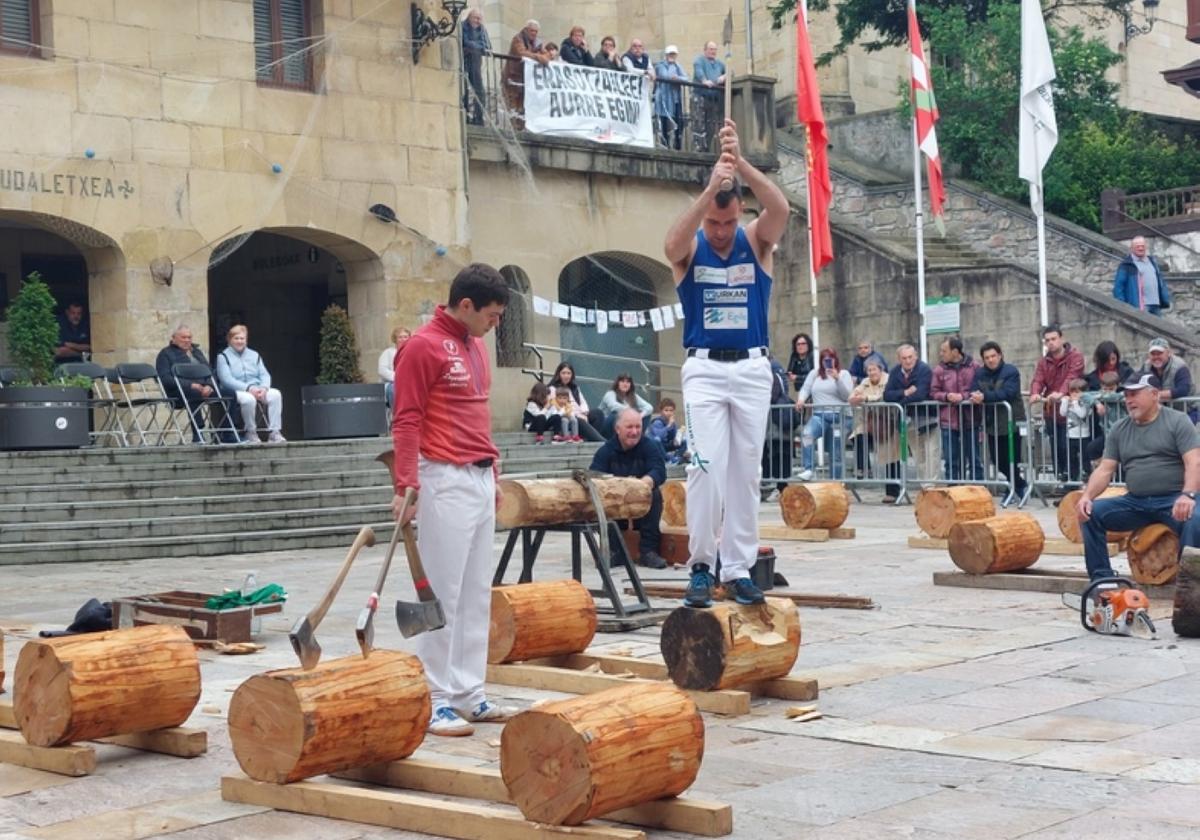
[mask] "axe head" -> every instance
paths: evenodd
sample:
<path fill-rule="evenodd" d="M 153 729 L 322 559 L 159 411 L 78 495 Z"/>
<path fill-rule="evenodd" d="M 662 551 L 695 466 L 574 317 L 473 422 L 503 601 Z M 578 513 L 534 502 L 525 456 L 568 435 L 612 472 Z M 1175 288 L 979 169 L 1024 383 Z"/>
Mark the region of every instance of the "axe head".
<path fill-rule="evenodd" d="M 374 630 L 373 621 L 376 607 L 366 606 L 360 613 L 356 625 L 356 637 L 362 653 L 363 658 L 368 658 L 373 647 Z"/>
<path fill-rule="evenodd" d="M 404 638 L 409 638 L 424 632 L 439 629 L 445 626 L 445 619 L 444 612 L 439 600 L 435 599 L 428 601 L 408 602 L 396 601 L 396 616 L 398 627 Z"/>
<path fill-rule="evenodd" d="M 296 622 L 289 634 L 289 639 L 300 661 L 303 670 L 311 670 L 319 663 L 321 655 L 321 648 L 315 637 L 311 624 L 307 615 Z"/>

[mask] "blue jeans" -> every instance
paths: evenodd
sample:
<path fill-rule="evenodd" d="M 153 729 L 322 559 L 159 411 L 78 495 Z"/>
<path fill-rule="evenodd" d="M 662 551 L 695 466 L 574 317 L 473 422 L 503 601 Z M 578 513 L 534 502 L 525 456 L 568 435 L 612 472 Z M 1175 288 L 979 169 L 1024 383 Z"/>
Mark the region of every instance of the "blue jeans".
<path fill-rule="evenodd" d="M 958 430 L 941 428 L 941 437 L 944 475 L 947 480 L 971 480 L 978 481 L 983 479 L 983 472 L 980 460 L 976 429 Z M 970 472 L 964 473 L 964 466 Z"/>
<path fill-rule="evenodd" d="M 831 474 L 832 479 L 841 479 L 843 475 L 843 457 L 842 452 L 844 432 L 841 412 L 814 411 L 811 417 L 804 427 L 802 433 L 802 464 L 804 470 L 812 470 L 814 465 L 815 440 L 819 437 L 824 439 L 826 452 L 830 454 Z"/>
<path fill-rule="evenodd" d="M 1091 579 L 1113 576 L 1108 554 L 1107 531 L 1131 531 L 1148 524 L 1161 523 L 1171 527 L 1180 537 L 1180 547 L 1200 547 L 1200 505 L 1196 506 L 1190 519 L 1182 523 L 1172 518 L 1171 510 L 1180 493 L 1156 496 L 1135 496 L 1129 493 L 1125 496 L 1094 500 L 1091 518 L 1082 525 L 1087 570 Z"/>

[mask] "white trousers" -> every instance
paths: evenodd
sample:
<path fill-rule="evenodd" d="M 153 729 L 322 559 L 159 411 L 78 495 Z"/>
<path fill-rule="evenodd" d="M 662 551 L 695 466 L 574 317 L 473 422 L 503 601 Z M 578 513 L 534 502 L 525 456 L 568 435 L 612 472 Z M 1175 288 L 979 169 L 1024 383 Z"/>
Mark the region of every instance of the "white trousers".
<path fill-rule="evenodd" d="M 420 490 L 418 496 L 418 546 L 429 583 L 444 608 L 446 623 L 443 628 L 416 636 L 416 652 L 422 662 L 431 691 L 433 709 L 448 705 L 465 713 L 484 700 L 488 645 L 495 514 L 495 487 L 492 469 L 449 464 L 419 459 Z"/>
<path fill-rule="evenodd" d="M 248 435 L 254 435 L 257 431 L 256 409 L 257 399 L 247 391 L 239 391 L 235 394 L 242 415 L 244 432 Z M 282 396 L 278 389 L 270 388 L 266 399 L 268 422 L 268 430 L 272 432 L 279 432 L 281 427 Z"/>
<path fill-rule="evenodd" d="M 693 457 L 687 469 L 687 518 L 690 564 L 705 563 L 712 571 L 719 546 L 722 567 L 721 580 L 727 582 L 747 575 L 757 559 L 758 543 L 759 473 L 770 404 L 772 377 L 769 359 L 765 356 L 732 362 L 725 362 L 689 357 L 681 368 L 688 442 Z"/>

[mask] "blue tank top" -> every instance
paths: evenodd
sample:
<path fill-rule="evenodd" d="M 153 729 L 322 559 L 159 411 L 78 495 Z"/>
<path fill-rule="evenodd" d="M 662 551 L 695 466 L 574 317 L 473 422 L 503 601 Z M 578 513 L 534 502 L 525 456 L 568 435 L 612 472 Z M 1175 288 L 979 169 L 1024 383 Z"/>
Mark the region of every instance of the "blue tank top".
<path fill-rule="evenodd" d="M 689 348 L 728 349 L 745 349 L 768 346 L 767 310 L 771 293 L 772 279 L 759 264 L 743 227 L 739 226 L 729 258 L 725 260 L 711 248 L 701 229 L 696 232 L 697 245 L 694 257 L 677 290 L 684 312 L 683 345 Z"/>

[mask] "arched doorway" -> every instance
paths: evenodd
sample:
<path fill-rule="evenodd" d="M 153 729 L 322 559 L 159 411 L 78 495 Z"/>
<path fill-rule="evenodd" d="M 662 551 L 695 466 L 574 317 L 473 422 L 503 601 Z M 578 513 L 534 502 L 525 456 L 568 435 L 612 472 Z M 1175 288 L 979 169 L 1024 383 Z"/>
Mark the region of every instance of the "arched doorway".
<path fill-rule="evenodd" d="M 283 434 L 291 439 L 302 436 L 300 388 L 315 382 L 319 365 L 318 355 L 321 314 L 328 305 L 335 302 L 355 315 L 349 304 L 351 284 L 382 277 L 378 259 L 363 246 L 332 234 L 283 229 L 258 231 L 226 240 L 215 247 L 210 258 L 208 276 L 210 360 L 225 348 L 228 329 L 239 322 L 248 326 L 251 347 L 259 352 L 272 377 L 272 385 L 284 393 Z M 364 337 L 359 333 L 360 351 Z"/>
<path fill-rule="evenodd" d="M 646 314 L 647 309 L 675 302 L 663 294 L 663 290 L 672 288 L 670 270 L 665 264 L 641 255 L 624 252 L 600 252 L 575 259 L 561 270 L 558 286 L 559 301 L 565 305 L 606 312 L 638 312 L 644 317 L 638 327 L 625 327 L 614 324 L 604 333 L 599 332 L 594 323 L 581 324 L 560 320 L 560 346 L 569 350 L 581 350 L 632 359 L 659 360 L 659 337 Z M 660 378 L 656 368 L 642 369 L 633 362 L 570 356 L 564 353 L 571 361 L 590 404 L 595 405 L 619 373 L 630 373 L 641 388 L 644 383 L 659 386 Z M 652 390 L 642 396 L 652 403 L 656 401 L 657 393 Z"/>
<path fill-rule="evenodd" d="M 527 352 L 523 344 L 529 340 L 530 330 L 529 320 L 531 316 L 530 281 L 525 271 L 518 266 L 506 265 L 499 270 L 510 291 L 510 299 L 500 324 L 496 331 L 496 354 L 498 367 L 520 367 L 524 365 Z"/>

